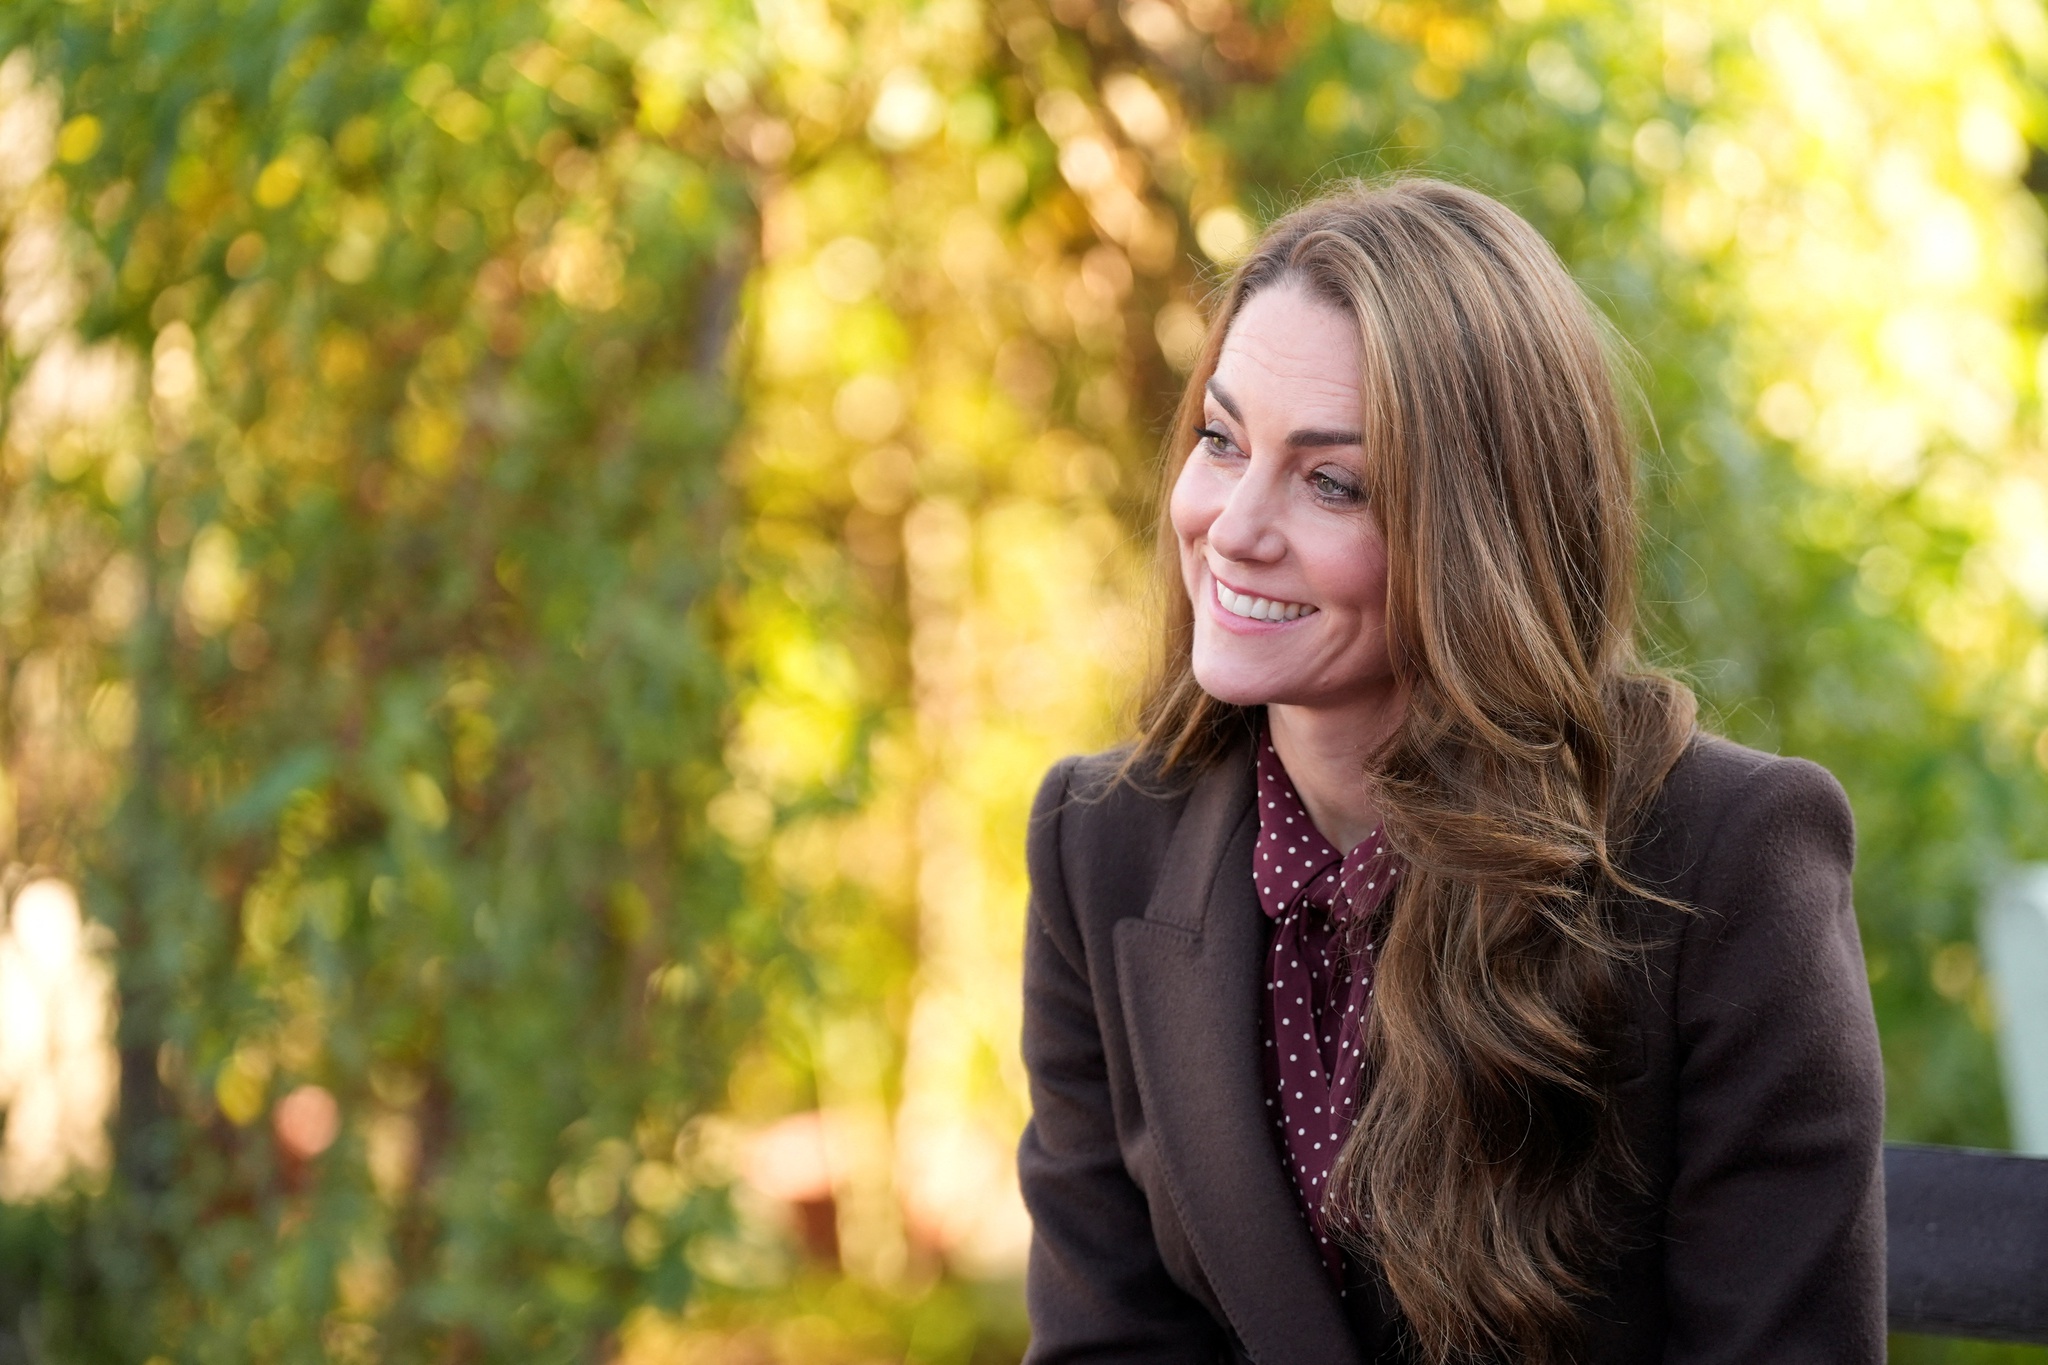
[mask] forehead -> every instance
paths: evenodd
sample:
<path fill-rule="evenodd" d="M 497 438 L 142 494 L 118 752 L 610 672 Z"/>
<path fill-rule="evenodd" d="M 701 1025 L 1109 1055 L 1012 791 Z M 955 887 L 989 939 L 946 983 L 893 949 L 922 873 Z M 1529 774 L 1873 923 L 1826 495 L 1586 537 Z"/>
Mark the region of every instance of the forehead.
<path fill-rule="evenodd" d="M 1357 325 L 1347 313 L 1314 297 L 1298 283 L 1284 282 L 1260 290 L 1244 304 L 1228 330 L 1213 379 L 1243 410 L 1247 421 L 1256 420 L 1253 409 L 1285 409 L 1270 415 L 1297 424 L 1311 413 L 1349 423 L 1357 421 L 1361 408 L 1360 342 Z"/>

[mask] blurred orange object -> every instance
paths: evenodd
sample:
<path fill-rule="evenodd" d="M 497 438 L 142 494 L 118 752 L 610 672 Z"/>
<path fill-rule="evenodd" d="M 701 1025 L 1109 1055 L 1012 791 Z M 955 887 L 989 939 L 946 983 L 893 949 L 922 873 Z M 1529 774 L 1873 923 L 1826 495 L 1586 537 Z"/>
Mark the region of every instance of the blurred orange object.
<path fill-rule="evenodd" d="M 322 1086 L 308 1084 L 294 1089 L 277 1104 L 273 1114 L 273 1128 L 279 1142 L 289 1155 L 300 1160 L 308 1160 L 326 1150 L 338 1135 L 340 1123 L 339 1105 L 333 1095 Z"/>

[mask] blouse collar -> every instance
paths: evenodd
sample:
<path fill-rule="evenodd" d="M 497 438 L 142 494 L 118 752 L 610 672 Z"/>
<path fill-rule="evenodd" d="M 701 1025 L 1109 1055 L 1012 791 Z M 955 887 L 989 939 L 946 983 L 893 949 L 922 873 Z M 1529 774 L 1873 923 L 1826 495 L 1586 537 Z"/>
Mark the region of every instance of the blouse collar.
<path fill-rule="evenodd" d="M 1262 717 L 1256 739 L 1256 798 L 1260 823 L 1253 868 L 1261 907 L 1268 918 L 1278 921 L 1299 901 L 1339 919 L 1375 910 L 1390 890 L 1399 868 L 1385 841 L 1383 827 L 1377 827 L 1347 854 L 1340 854 L 1314 823 L 1274 747 L 1269 724 Z"/>

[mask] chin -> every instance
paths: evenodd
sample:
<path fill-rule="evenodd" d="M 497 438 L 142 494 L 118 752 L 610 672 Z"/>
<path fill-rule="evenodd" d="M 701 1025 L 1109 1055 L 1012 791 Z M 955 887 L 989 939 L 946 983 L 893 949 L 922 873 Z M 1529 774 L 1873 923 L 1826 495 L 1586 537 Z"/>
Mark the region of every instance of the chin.
<path fill-rule="evenodd" d="M 1274 700 L 1279 690 L 1271 680 L 1249 676 L 1241 670 L 1204 664 L 1198 660 L 1192 669 L 1196 680 L 1206 693 L 1224 704 L 1248 707 L 1268 704 Z"/>

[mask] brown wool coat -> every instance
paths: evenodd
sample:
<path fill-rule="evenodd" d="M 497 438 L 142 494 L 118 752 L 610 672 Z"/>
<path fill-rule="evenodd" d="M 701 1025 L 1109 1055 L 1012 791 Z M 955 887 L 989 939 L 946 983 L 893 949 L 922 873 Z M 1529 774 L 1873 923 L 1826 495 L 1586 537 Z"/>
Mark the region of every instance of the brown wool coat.
<path fill-rule="evenodd" d="M 1254 1361 L 1262 1365 L 1359 1365 L 1405 1357 L 1395 1311 L 1373 1267 L 1361 1264 L 1341 1299 L 1318 1263 L 1262 1104 L 1258 1007 L 1266 929 L 1249 872 L 1256 826 L 1249 745 L 1175 796 L 1105 786 L 1112 759 L 1068 759 L 1048 774 L 1031 818 L 1023 1044 L 1035 1108 L 1018 1159 L 1035 1230 L 1027 1279 L 1033 1363 Z M 1881 1362 L 1885 1347 L 1880 1058 L 1849 889 L 1854 834 L 1845 796 L 1826 770 L 1702 736 L 1676 764 L 1627 866 L 1697 914 L 1636 902 L 1656 947 L 1634 981 L 1615 1094 L 1647 1178 L 1645 1195 L 1614 1212 L 1631 1245 L 1585 1312 L 1590 1363 Z"/>

